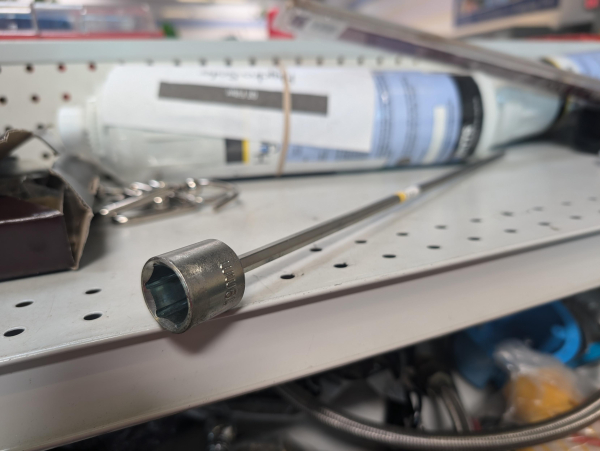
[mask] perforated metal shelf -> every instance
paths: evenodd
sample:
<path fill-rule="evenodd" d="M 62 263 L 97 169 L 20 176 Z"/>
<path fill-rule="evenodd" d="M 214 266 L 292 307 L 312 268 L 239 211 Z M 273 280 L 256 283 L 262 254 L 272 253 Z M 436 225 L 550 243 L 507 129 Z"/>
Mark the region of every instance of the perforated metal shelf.
<path fill-rule="evenodd" d="M 463 182 L 413 205 L 399 207 L 395 211 L 340 233 L 248 274 L 246 295 L 240 307 L 230 314 L 239 314 L 308 298 L 330 296 L 376 284 L 399 283 L 409 278 L 523 250 L 600 231 L 600 169 L 593 158 L 546 146 L 513 151 L 502 161 Z M 0 340 L 0 364 L 99 342 L 158 332 L 159 328 L 147 311 L 140 295 L 139 280 L 140 268 L 149 257 L 205 239 L 216 238 L 228 244 L 239 254 L 378 199 L 403 187 L 448 170 L 437 168 L 246 182 L 240 183 L 242 195 L 239 201 L 218 213 L 208 211 L 142 224 L 122 226 L 98 222 L 94 224 L 81 270 L 0 283 L 0 316 L 4 334 L 24 330 L 20 335 Z"/>

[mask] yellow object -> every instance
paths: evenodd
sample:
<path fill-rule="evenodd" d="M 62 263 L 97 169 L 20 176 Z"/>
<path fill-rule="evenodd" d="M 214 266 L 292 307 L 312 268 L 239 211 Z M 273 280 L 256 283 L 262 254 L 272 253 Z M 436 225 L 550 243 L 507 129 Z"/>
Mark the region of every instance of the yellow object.
<path fill-rule="evenodd" d="M 581 402 L 581 397 L 573 383 L 562 368 L 547 367 L 549 368 L 541 368 L 534 372 L 515 375 L 506 388 L 506 394 L 514 410 L 514 415 L 517 420 L 526 423 L 532 423 L 545 420 L 570 410 L 577 406 Z M 557 449 L 566 450 L 590 451 L 596 447 L 589 447 L 584 444 L 573 443 L 567 438 L 550 443 L 522 449 L 519 451 L 552 451 Z M 589 437 L 596 437 L 595 431 L 591 430 L 585 435 Z"/>
<path fill-rule="evenodd" d="M 242 140 L 242 162 L 246 164 L 250 162 L 250 145 L 249 140 Z"/>
<path fill-rule="evenodd" d="M 520 341 L 509 341 L 499 345 L 495 355 L 499 364 L 503 366 L 510 374 L 510 379 L 505 386 L 504 393 L 507 403 L 508 420 L 524 424 L 538 423 L 560 415 L 577 407 L 583 399 L 581 390 L 586 386 L 585 381 L 572 370 L 552 357 L 531 349 Z M 600 422 L 597 422 L 565 438 L 546 443 L 520 449 L 520 451 L 600 451 Z"/>
<path fill-rule="evenodd" d="M 580 398 L 576 389 L 561 370 L 553 368 L 541 368 L 536 373 L 518 375 L 509 383 L 507 388 L 517 419 L 526 423 L 538 422 L 555 416 L 570 410 L 579 404 Z"/>

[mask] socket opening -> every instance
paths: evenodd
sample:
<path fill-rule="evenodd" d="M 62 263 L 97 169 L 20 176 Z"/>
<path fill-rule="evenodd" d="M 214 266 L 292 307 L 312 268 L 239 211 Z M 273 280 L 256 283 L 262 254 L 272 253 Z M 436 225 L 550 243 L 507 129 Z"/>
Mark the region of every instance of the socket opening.
<path fill-rule="evenodd" d="M 147 264 L 143 272 L 143 276 L 144 296 L 147 304 L 152 313 L 162 326 L 173 332 L 177 332 L 185 323 L 189 313 L 189 304 L 184 283 L 174 269 L 160 262 L 154 261 Z"/>

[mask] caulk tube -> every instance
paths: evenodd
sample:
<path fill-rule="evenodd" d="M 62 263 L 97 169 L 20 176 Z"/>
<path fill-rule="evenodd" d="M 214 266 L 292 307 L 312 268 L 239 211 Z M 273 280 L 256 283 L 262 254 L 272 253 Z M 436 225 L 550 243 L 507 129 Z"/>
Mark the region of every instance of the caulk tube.
<path fill-rule="evenodd" d="M 496 147 L 518 141 L 522 139 L 540 134 L 549 129 L 556 121 L 560 114 L 563 102 L 560 96 L 516 83 L 479 73 L 475 73 L 473 77 L 481 93 L 484 112 L 484 122 L 479 143 L 475 153 L 480 156 L 488 155 Z"/>
<path fill-rule="evenodd" d="M 394 71 L 374 71 L 364 68 L 294 68 L 287 69 L 292 100 L 291 139 L 285 166 L 285 173 L 303 173 L 371 169 L 404 165 L 436 164 L 463 159 L 473 154 L 488 154 L 493 146 L 541 132 L 552 123 L 560 104 L 558 97 L 479 75 L 472 77 L 447 74 Z M 84 108 L 69 108 L 60 110 L 57 125 L 66 146 L 75 150 L 86 149 L 126 180 L 199 176 L 227 178 L 274 175 L 280 156 L 283 121 L 282 103 L 283 87 L 280 70 L 276 68 L 201 68 L 121 67 L 113 70 L 97 96 L 88 100 Z"/>

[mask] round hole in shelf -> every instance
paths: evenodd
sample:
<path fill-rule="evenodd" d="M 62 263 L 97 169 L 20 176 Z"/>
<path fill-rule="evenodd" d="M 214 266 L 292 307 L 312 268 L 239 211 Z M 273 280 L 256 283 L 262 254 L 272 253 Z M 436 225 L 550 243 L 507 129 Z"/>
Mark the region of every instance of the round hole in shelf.
<path fill-rule="evenodd" d="M 391 259 L 392 258 L 396 258 L 396 255 L 392 254 L 385 254 L 384 253 L 383 258 Z"/>
<path fill-rule="evenodd" d="M 435 228 L 440 229 L 445 229 L 448 227 L 445 225 L 438 225 L 436 226 L 435 227 Z"/>
<path fill-rule="evenodd" d="M 298 57 L 295 58 L 295 64 L 299 66 L 303 64 L 303 58 L 298 56 Z"/>
<path fill-rule="evenodd" d="M 582 219 L 582 217 L 578 215 L 574 215 L 570 217 L 570 218 L 574 220 L 578 220 Z"/>
<path fill-rule="evenodd" d="M 66 65 L 63 63 L 59 63 L 57 67 L 57 68 L 59 72 L 64 72 L 66 69 Z"/>
<path fill-rule="evenodd" d="M 480 237 L 476 237 L 472 236 L 474 237 L 468 237 L 468 240 L 473 241 L 480 241 Z"/>
<path fill-rule="evenodd" d="M 67 102 L 71 100 L 71 95 L 68 93 L 63 93 L 62 97 L 63 101 Z"/>
<path fill-rule="evenodd" d="M 517 230 L 515 229 L 506 229 L 505 232 L 508 233 L 517 233 Z"/>
<path fill-rule="evenodd" d="M 173 62 L 174 66 L 179 66 L 181 65 L 181 61 L 178 59 L 174 59 Z"/>
<path fill-rule="evenodd" d="M 226 58 L 225 57 L 224 62 L 226 66 L 231 66 L 232 64 L 232 59 L 230 58 Z"/>
<path fill-rule="evenodd" d="M 41 123 L 38 123 L 36 126 L 37 130 L 43 130 L 45 129 L 45 125 Z"/>
<path fill-rule="evenodd" d="M 548 222 L 540 222 L 539 225 L 542 226 L 550 226 L 550 223 Z"/>
<path fill-rule="evenodd" d="M 26 72 L 31 73 L 34 71 L 34 66 L 31 64 L 27 64 L 25 67 Z"/>
<path fill-rule="evenodd" d="M 7 102 L 7 98 L 4 96 L 0 96 L 0 104 L 5 105 Z"/>
<path fill-rule="evenodd" d="M 28 306 L 34 303 L 32 302 L 34 301 L 28 300 L 27 301 L 23 301 L 16 304 L 15 303 L 15 307 L 20 308 Z"/>
<path fill-rule="evenodd" d="M 312 252 L 318 252 L 322 251 L 322 248 L 318 247 L 314 247 L 309 250 Z"/>
<path fill-rule="evenodd" d="M 397 236 L 406 236 L 410 235 L 406 232 L 401 232 L 397 233 Z"/>
<path fill-rule="evenodd" d="M 45 159 L 50 159 L 52 155 L 50 152 L 43 152 L 42 154 L 42 158 Z"/>
<path fill-rule="evenodd" d="M 274 66 L 278 66 L 280 63 L 280 58 L 278 57 L 273 57 L 272 61 Z"/>
<path fill-rule="evenodd" d="M 95 294 L 101 291 L 101 289 L 99 288 L 92 288 L 94 289 L 90 289 L 86 291 L 85 290 L 85 294 L 91 295 L 89 294 Z"/>
<path fill-rule="evenodd" d="M 335 268 L 345 268 L 349 265 L 346 263 L 339 263 L 334 265 Z"/>
<path fill-rule="evenodd" d="M 6 337 L 12 337 L 20 334 L 24 332 L 26 330 L 22 327 L 16 327 L 6 331 L 3 335 Z"/>
<path fill-rule="evenodd" d="M 367 243 L 367 240 L 356 240 L 355 243 L 358 244 L 363 244 Z"/>
<path fill-rule="evenodd" d="M 95 71 L 97 68 L 96 63 L 94 62 L 90 62 L 88 65 L 88 69 L 91 71 Z"/>
<path fill-rule="evenodd" d="M 507 216 L 513 216 L 513 212 L 508 211 L 504 211 L 503 213 L 502 211 L 502 215 Z"/>
<path fill-rule="evenodd" d="M 85 315 L 83 318 L 84 320 L 89 321 L 95 320 L 101 317 L 102 315 L 103 314 L 99 312 L 95 312 Z"/>
<path fill-rule="evenodd" d="M 34 103 L 38 103 L 40 100 L 39 96 L 37 94 L 33 94 L 31 97 L 31 101 Z"/>
<path fill-rule="evenodd" d="M 561 205 L 566 206 L 571 206 L 571 202 L 569 201 L 564 201 L 566 202 L 562 202 Z"/>
<path fill-rule="evenodd" d="M 479 218 L 473 218 L 472 217 L 471 222 L 475 223 L 479 223 L 483 221 Z"/>
<path fill-rule="evenodd" d="M 202 66 L 206 66 L 207 62 L 206 59 L 203 58 L 199 60 L 199 64 Z"/>
<path fill-rule="evenodd" d="M 280 278 L 286 280 L 292 279 L 296 276 L 293 274 L 283 274 L 285 275 L 281 275 Z"/>
<path fill-rule="evenodd" d="M 442 247 L 438 245 L 428 245 L 430 246 L 426 246 L 430 249 L 439 249 Z"/>

